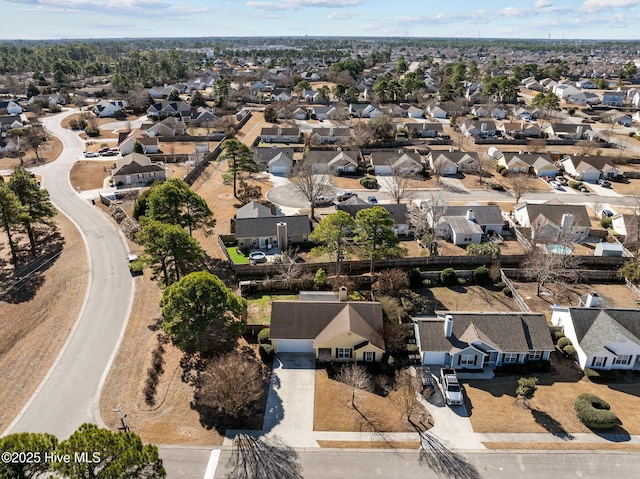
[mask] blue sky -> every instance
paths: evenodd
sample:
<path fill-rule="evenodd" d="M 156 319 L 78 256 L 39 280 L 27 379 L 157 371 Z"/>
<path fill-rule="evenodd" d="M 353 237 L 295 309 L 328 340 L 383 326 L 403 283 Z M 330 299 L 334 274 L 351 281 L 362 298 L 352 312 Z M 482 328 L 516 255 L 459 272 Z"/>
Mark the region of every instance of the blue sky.
<path fill-rule="evenodd" d="M 493 0 L 485 2 L 461 0 L 440 1 L 426 0 L 0 0 L 0 11 L 3 20 L 0 39 L 116 38 L 121 37 L 281 36 L 398 36 L 421 37 L 480 37 L 573 39 L 640 39 L 640 0 Z"/>

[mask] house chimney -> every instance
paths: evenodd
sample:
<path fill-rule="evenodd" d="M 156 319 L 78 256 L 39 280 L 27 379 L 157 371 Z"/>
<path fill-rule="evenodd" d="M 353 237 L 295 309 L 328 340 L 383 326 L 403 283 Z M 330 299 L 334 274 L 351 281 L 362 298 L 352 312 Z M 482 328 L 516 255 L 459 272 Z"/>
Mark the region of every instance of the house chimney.
<path fill-rule="evenodd" d="M 562 233 L 563 235 L 567 235 L 572 225 L 573 219 L 573 215 L 570 213 L 566 213 L 562 215 L 561 226 Z"/>
<path fill-rule="evenodd" d="M 453 320 L 453 316 L 449 314 L 448 313 L 445 317 L 444 326 L 444 331 L 445 337 L 450 338 L 452 334 Z"/>
<path fill-rule="evenodd" d="M 589 292 L 586 297 L 585 302 L 585 306 L 589 308 L 594 308 L 598 307 L 599 301 L 600 300 L 599 295 L 595 292 Z"/>
<path fill-rule="evenodd" d="M 281 251 L 285 251 L 288 245 L 288 228 L 286 222 L 279 222 L 276 226 L 276 230 L 277 246 Z"/>
<path fill-rule="evenodd" d="M 582 127 L 581 125 L 577 127 L 576 132 L 576 139 L 580 140 L 582 138 L 583 134 L 583 125 Z"/>
<path fill-rule="evenodd" d="M 449 152 L 454 152 L 455 151 L 453 147 L 450 147 L 449 150 Z"/>
<path fill-rule="evenodd" d="M 481 130 L 482 132 L 486 132 L 488 128 L 487 125 L 487 123 L 483 122 L 481 125 Z"/>
<path fill-rule="evenodd" d="M 347 300 L 347 295 L 348 291 L 346 286 L 342 286 L 339 288 L 338 297 L 340 302 L 346 302 Z"/>
<path fill-rule="evenodd" d="M 473 209 L 468 209 L 466 213 L 466 216 L 469 221 L 475 221 L 475 218 Z"/>

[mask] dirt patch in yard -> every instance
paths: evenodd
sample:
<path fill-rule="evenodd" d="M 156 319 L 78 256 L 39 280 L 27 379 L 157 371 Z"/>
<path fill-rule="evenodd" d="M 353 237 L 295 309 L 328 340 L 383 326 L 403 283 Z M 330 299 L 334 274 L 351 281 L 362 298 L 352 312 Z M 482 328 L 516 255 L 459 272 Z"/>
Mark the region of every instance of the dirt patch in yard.
<path fill-rule="evenodd" d="M 351 390 L 344 384 L 329 378 L 326 370 L 317 370 L 315 382 L 314 413 L 314 431 L 338 431 L 373 432 L 373 428 L 383 432 L 415 432 L 414 427 L 402 416 L 400 407 L 398 405 L 395 391 L 390 392 L 388 396 L 384 397 L 365 391 L 356 391 L 355 403 L 362 415 L 351 406 Z M 415 414 L 416 424 L 419 414 L 425 415 L 429 413 L 421 406 Z"/>
<path fill-rule="evenodd" d="M 621 308 L 638 308 L 636 301 L 640 301 L 639 297 L 632 292 L 626 285 L 618 283 L 582 283 L 565 285 L 558 283 L 547 283 L 542 289 L 541 296 L 537 296 L 537 284 L 533 282 L 522 282 L 518 281 L 513 283 L 520 294 L 532 311 L 547 313 L 550 317 L 552 304 L 557 304 L 565 306 L 578 306 L 580 297 L 594 290 L 607 303 L 614 307 Z"/>
<path fill-rule="evenodd" d="M 637 413 L 640 403 L 640 383 L 596 384 L 590 381 L 572 366 L 572 362 L 554 353 L 551 358 L 555 369 L 551 374 L 541 376 L 535 396 L 530 402 L 530 409 L 516 403 L 515 393 L 518 376 L 498 377 L 488 380 L 465 381 L 465 392 L 471 405 L 471 422 L 475 432 L 496 433 L 551 433 L 557 436 L 564 436 L 573 433 L 587 433 L 591 431 L 577 419 L 573 410 L 573 404 L 578 395 L 585 393 L 595 394 L 609 403 L 612 410 L 622 422 L 621 426 L 607 432 L 621 434 L 640 434 L 640 417 Z"/>
<path fill-rule="evenodd" d="M 41 147 L 39 152 L 40 160 L 38 164 L 36 161 L 36 157 L 35 153 L 32 149 L 28 150 L 23 158 L 22 166 L 29 167 L 52 162 L 56 160 L 62 152 L 63 148 L 62 142 L 57 138 L 51 135 L 47 135 L 47 140 Z M 0 159 L 0 169 L 11 169 L 21 165 L 20 158 L 4 157 Z"/>
<path fill-rule="evenodd" d="M 61 213 L 55 219 L 64 242 L 61 255 L 45 270 L 37 281 L 40 283 L 34 296 L 28 301 L 15 303 L 0 301 L 0 318 L 2 318 L 2 333 L 0 337 L 0 403 L 4 405 L 0 410 L 0 430 L 4 430 L 26 402 L 43 378 L 66 339 L 78 316 L 85 293 L 87 270 L 86 254 L 81 236 L 71 222 Z"/>
<path fill-rule="evenodd" d="M 416 308 L 421 314 L 432 315 L 438 310 L 463 311 L 494 311 L 499 312 L 520 311 L 513 299 L 509 298 L 500 289 L 475 285 L 469 286 L 445 287 L 422 288 L 415 291 L 412 301 Z"/>

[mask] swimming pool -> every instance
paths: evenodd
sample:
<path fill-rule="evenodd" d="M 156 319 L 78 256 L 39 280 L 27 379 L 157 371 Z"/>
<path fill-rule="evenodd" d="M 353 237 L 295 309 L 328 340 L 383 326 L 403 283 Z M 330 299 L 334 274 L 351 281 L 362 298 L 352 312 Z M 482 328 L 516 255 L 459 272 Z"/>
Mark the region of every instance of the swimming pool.
<path fill-rule="evenodd" d="M 571 247 L 560 244 L 552 244 L 547 246 L 547 249 L 549 253 L 556 254 L 568 255 L 572 253 L 572 249 Z"/>

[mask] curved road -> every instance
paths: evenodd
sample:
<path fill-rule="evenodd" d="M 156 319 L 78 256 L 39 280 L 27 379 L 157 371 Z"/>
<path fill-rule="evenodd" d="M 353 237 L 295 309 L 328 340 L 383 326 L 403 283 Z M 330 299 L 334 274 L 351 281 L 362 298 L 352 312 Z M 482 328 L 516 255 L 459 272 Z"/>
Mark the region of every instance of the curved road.
<path fill-rule="evenodd" d="M 126 251 L 123 239 L 108 218 L 74 191 L 69 181 L 69 171 L 84 149 L 83 141 L 74 133 L 61 127 L 61 120 L 76 111 L 67 111 L 44 120 L 46 129 L 61 140 L 64 146 L 61 156 L 52 163 L 32 169 L 42 176 L 42 184 L 49 192 L 53 203 L 76 224 L 84 239 L 90 269 L 83 306 L 79 316 L 63 348 L 41 384 L 25 406 L 4 433 L 25 432 L 49 432 L 63 439 L 67 437 L 84 422 L 99 422 L 99 396 L 103 379 L 119 344 L 119 339 L 127 323 L 134 292 L 134 284 L 128 268 Z"/>

